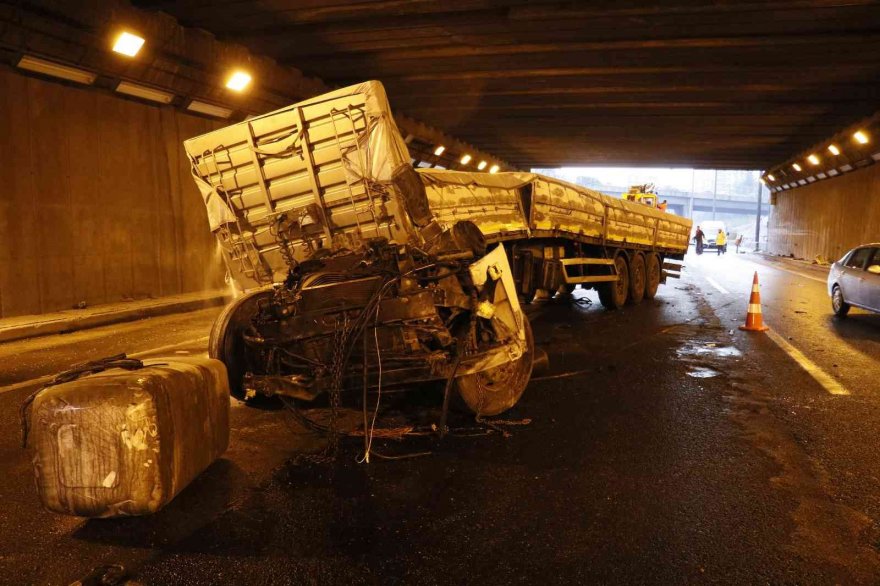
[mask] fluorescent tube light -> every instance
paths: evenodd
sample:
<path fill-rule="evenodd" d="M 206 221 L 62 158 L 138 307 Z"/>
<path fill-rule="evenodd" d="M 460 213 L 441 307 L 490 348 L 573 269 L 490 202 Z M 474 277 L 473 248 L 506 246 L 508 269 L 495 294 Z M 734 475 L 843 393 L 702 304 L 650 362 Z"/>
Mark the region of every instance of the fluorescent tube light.
<path fill-rule="evenodd" d="M 165 104 L 170 104 L 174 97 L 173 93 L 168 92 L 137 84 L 125 81 L 121 81 L 116 87 L 116 91 L 120 93 L 141 98 L 148 100 Z"/>
<path fill-rule="evenodd" d="M 225 108 L 196 100 L 192 100 L 187 107 L 188 110 L 220 118 L 227 119 L 232 115 L 233 109 Z"/>
<path fill-rule="evenodd" d="M 97 74 L 89 71 L 72 67 L 26 55 L 21 58 L 17 65 L 19 68 L 38 73 L 87 85 L 91 85 L 97 79 Z"/>

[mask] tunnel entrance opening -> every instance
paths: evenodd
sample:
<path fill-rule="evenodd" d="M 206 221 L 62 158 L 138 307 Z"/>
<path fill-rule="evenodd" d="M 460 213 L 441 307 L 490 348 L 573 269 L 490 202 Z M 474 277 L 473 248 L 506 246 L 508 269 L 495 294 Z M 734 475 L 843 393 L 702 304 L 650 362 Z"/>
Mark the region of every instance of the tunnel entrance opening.
<path fill-rule="evenodd" d="M 667 211 L 693 220 L 695 228 L 702 223 L 711 222 L 713 226 L 722 224 L 732 245 L 741 236 L 741 250 L 765 250 L 770 209 L 769 192 L 761 182 L 761 170 L 747 170 L 641 167 L 615 167 L 583 166 L 585 167 L 536 168 L 531 171 L 560 179 L 620 198 L 632 187 L 653 183 L 658 204 L 667 201 Z"/>

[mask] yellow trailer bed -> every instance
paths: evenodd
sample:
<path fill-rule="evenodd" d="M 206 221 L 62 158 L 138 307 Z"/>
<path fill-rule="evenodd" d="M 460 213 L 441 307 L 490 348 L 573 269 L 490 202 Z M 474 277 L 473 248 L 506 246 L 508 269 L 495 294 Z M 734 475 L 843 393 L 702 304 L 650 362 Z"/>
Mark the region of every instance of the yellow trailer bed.
<path fill-rule="evenodd" d="M 640 204 L 626 201 L 556 179 L 532 173 L 519 172 L 491 174 L 429 169 L 418 169 L 425 186 L 431 211 L 439 222 L 450 225 L 460 220 L 471 220 L 478 226 L 489 241 L 506 241 L 524 238 L 568 238 L 580 242 L 605 246 L 646 248 L 673 254 L 685 254 L 688 245 L 692 220 Z"/>

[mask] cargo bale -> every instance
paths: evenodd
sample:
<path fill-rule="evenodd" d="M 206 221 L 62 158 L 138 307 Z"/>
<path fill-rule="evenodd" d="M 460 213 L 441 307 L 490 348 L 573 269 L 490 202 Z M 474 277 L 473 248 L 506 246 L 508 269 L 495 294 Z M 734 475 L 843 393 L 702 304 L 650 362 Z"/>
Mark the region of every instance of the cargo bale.
<path fill-rule="evenodd" d="M 132 370 L 115 368 L 45 388 L 34 397 L 29 416 L 29 442 L 32 452 L 38 493 L 45 507 L 54 512 L 85 517 L 108 517 L 151 514 L 162 508 L 227 449 L 229 438 L 229 392 L 225 366 L 219 361 L 206 358 L 171 357 L 145 361 L 143 368 Z"/>

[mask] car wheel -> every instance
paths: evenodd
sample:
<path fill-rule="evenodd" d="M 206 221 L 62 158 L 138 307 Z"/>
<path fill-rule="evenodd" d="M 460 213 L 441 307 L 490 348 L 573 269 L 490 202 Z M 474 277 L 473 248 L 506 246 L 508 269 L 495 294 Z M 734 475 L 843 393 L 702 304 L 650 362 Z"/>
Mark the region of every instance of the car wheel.
<path fill-rule="evenodd" d="M 841 288 L 837 285 L 834 285 L 832 292 L 832 307 L 835 314 L 839 317 L 846 317 L 850 309 L 850 305 L 845 302 Z"/>

